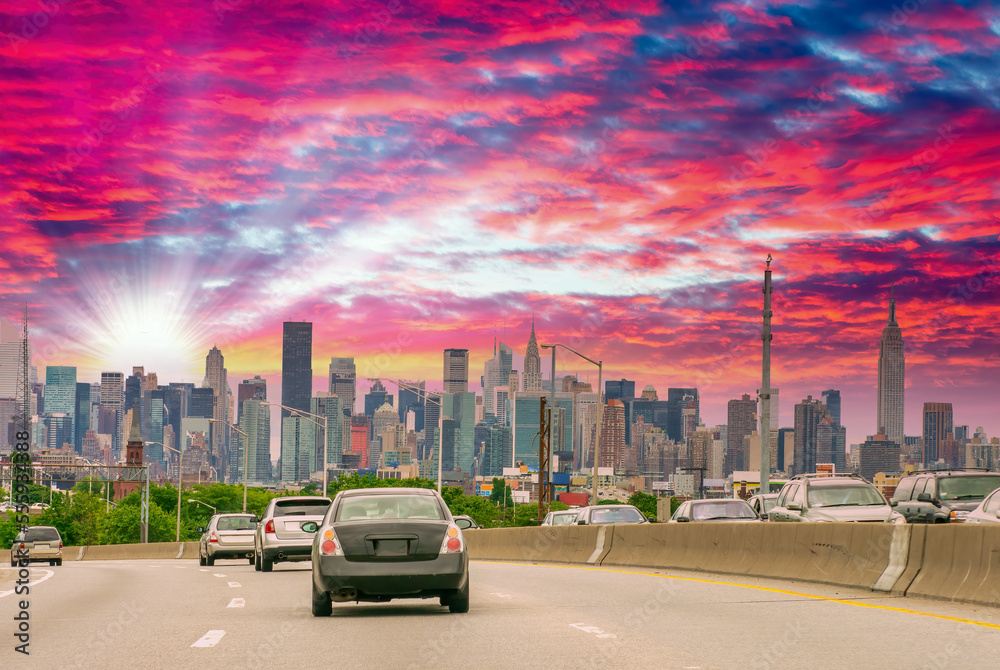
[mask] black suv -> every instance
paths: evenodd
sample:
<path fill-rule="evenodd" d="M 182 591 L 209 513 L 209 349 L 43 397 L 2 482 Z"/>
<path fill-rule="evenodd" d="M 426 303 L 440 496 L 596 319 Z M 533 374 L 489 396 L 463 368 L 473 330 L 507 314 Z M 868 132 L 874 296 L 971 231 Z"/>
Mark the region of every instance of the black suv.
<path fill-rule="evenodd" d="M 984 469 L 951 469 L 913 472 L 902 479 L 897 486 L 890 502 L 906 519 L 908 523 L 938 523 L 963 522 L 966 516 L 991 492 L 1000 487 L 1000 472 L 991 472 Z"/>

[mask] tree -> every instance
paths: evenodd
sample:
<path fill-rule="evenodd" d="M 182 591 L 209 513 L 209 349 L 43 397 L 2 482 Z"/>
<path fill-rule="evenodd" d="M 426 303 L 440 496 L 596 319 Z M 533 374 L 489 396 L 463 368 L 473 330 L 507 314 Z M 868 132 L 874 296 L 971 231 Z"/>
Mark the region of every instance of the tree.
<path fill-rule="evenodd" d="M 627 503 L 636 507 L 644 516 L 657 518 L 657 499 L 655 496 L 641 492 L 635 492 L 628 498 Z"/>
<path fill-rule="evenodd" d="M 492 480 L 492 490 L 489 498 L 490 502 L 497 506 L 503 506 L 506 508 L 513 508 L 514 506 L 510 486 L 501 478 L 495 476 Z"/>

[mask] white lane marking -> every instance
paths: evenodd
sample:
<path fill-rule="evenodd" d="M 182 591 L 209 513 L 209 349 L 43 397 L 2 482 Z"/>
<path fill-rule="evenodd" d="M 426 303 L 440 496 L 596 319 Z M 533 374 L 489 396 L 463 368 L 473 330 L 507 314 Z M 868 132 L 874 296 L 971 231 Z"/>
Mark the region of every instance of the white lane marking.
<path fill-rule="evenodd" d="M 210 630 L 200 639 L 190 646 L 193 647 L 214 647 L 222 638 L 225 634 L 225 630 Z"/>
<path fill-rule="evenodd" d="M 496 592 L 490 594 L 499 598 L 508 599 L 513 597 L 513 596 L 506 594 Z"/>
<path fill-rule="evenodd" d="M 571 626 L 585 632 L 596 635 L 599 638 L 616 638 L 617 634 L 605 633 L 598 627 L 582 623 L 576 623 L 574 624 L 568 624 Z"/>
<path fill-rule="evenodd" d="M 50 570 L 43 570 L 46 574 L 38 580 L 30 581 L 26 585 L 30 588 L 50 578 L 54 575 L 54 572 Z M 11 590 L 0 592 L 0 598 L 10 595 L 15 593 L 16 589 L 25 585 L 18 585 L 20 586 Z M 13 570 L 18 568 L 12 568 Z"/>
<path fill-rule="evenodd" d="M 228 586 L 231 587 L 239 587 L 242 585 L 238 582 L 228 582 Z"/>
<path fill-rule="evenodd" d="M 225 574 L 213 573 L 213 576 L 222 578 L 227 576 Z"/>
<path fill-rule="evenodd" d="M 241 608 L 245 606 L 245 598 L 234 598 L 227 607 L 230 608 Z"/>

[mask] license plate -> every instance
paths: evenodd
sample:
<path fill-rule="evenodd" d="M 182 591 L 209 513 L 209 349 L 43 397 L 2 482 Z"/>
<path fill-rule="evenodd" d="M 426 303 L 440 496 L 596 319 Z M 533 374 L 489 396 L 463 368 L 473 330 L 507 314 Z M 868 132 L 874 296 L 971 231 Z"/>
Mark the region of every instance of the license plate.
<path fill-rule="evenodd" d="M 287 531 L 296 531 L 301 532 L 301 525 L 306 522 L 298 521 L 286 521 L 284 524 L 284 529 Z"/>
<path fill-rule="evenodd" d="M 47 550 L 51 547 L 50 546 L 49 544 L 40 544 L 36 543 L 34 546 L 34 549 L 38 549 Z"/>
<path fill-rule="evenodd" d="M 406 556 L 408 553 L 408 540 L 377 540 L 374 542 L 375 556 Z"/>

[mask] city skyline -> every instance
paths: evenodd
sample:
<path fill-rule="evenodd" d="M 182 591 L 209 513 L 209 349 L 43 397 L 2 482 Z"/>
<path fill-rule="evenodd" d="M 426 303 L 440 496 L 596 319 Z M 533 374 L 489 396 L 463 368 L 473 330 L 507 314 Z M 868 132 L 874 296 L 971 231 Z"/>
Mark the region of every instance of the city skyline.
<path fill-rule="evenodd" d="M 0 31 L 10 35 L 45 18 L 45 25 L 24 39 L 0 41 L 5 76 L 3 191 L 0 195 L 0 314 L 16 323 L 27 302 L 37 366 L 77 366 L 78 382 L 141 365 L 168 382 L 202 383 L 205 355 L 215 345 L 223 353 L 230 387 L 257 374 L 267 377 L 269 398 L 281 398 L 281 323 L 313 322 L 312 391 L 326 390 L 330 357 L 355 357 L 361 395 L 370 376 L 425 380 L 436 389 L 445 348 L 469 349 L 472 388 L 499 340 L 510 344 L 521 380 L 532 321 L 540 344 L 562 342 L 604 363 L 605 376 L 657 387 L 698 388 L 705 425 L 725 423 L 728 402 L 759 389 L 763 259 L 774 256 L 773 386 L 781 389 L 781 426 L 788 427 L 794 405 L 829 388 L 841 390 L 843 423 L 853 444 L 876 432 L 878 345 L 892 289 L 905 352 L 905 434 L 919 435 L 923 402 L 952 402 L 955 422 L 1000 434 L 1000 226 L 995 159 L 1000 150 L 1000 20 L 992 3 L 925 4 L 908 14 L 890 2 L 685 4 L 541 2 L 430 7 L 411 3 L 269 3 L 266 10 L 241 3 L 152 2 L 81 10 L 70 3 L 54 15 L 27 5 L 0 9 Z M 558 369 L 597 383 L 593 367 L 560 352 Z"/>

